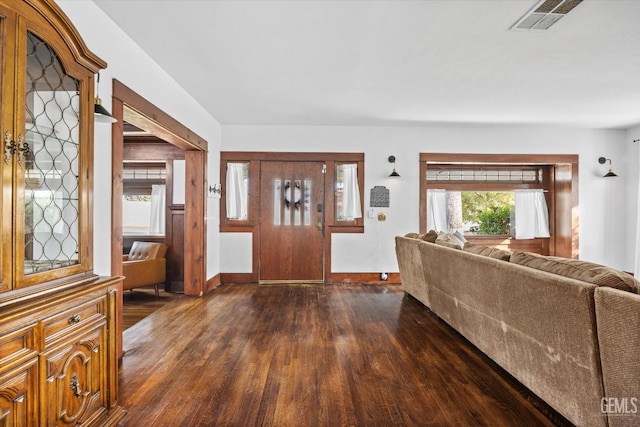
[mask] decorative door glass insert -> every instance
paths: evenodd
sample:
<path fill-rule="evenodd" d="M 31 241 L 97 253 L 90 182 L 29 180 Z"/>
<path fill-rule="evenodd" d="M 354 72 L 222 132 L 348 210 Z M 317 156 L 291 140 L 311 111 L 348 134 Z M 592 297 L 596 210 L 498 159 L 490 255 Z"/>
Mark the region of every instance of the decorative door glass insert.
<path fill-rule="evenodd" d="M 273 203 L 274 225 L 297 226 L 311 226 L 311 202 L 312 180 L 308 179 L 303 180 L 297 179 L 292 180 L 288 179 L 274 179 L 274 198 Z"/>
<path fill-rule="evenodd" d="M 54 51 L 43 41 L 29 31 L 27 40 L 26 107 L 26 125 L 23 149 L 17 152 L 19 167 L 24 167 L 24 213 L 25 217 L 24 238 L 24 273 L 29 274 L 71 265 L 78 263 L 79 227 L 79 82 L 66 74 Z"/>

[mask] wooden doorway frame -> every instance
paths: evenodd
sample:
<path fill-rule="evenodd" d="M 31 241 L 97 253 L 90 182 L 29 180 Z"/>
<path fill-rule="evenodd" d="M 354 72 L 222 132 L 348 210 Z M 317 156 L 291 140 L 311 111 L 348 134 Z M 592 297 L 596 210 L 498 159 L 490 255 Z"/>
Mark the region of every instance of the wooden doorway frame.
<path fill-rule="evenodd" d="M 202 138 L 116 79 L 114 79 L 112 94 L 112 114 L 118 121 L 112 125 L 112 202 L 111 247 L 111 275 L 122 275 L 122 257 L 123 245 L 122 228 L 123 164 L 124 148 L 123 121 L 126 121 L 185 151 L 186 172 L 184 248 L 184 291 L 185 295 L 201 296 L 207 291 L 206 274 L 206 227 L 205 218 L 206 196 L 206 175 L 208 143 Z M 118 300 L 118 354 L 122 355 L 122 288 Z"/>
<path fill-rule="evenodd" d="M 579 156 L 574 154 L 497 154 L 475 153 L 420 153 L 420 232 L 425 234 L 427 225 L 426 214 L 427 210 L 426 197 L 426 191 L 429 186 L 426 179 L 428 163 L 451 164 L 456 165 L 460 164 L 480 166 L 511 165 L 535 165 L 548 168 L 545 178 L 544 190 L 548 192 L 547 202 L 550 214 L 549 219 L 550 237 L 547 244 L 549 255 L 578 259 L 579 255 L 579 205 L 578 194 Z M 435 185 L 439 188 L 451 190 L 453 185 L 444 183 Z M 506 245 L 507 248 L 527 251 L 526 247 L 514 245 Z M 509 241 L 516 243 L 516 239 L 502 239 L 501 244 Z M 480 243 L 489 244 L 490 240 L 483 240 L 475 240 Z M 476 189 L 481 185 L 476 182 L 471 188 Z M 459 185 L 458 189 L 465 188 Z M 529 242 L 536 240 L 531 238 Z"/>

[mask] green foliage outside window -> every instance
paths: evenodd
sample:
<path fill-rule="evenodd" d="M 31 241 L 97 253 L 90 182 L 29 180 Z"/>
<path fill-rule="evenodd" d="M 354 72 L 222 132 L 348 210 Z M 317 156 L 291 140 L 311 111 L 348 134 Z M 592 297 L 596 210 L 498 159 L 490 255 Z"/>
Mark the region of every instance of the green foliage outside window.
<path fill-rule="evenodd" d="M 484 211 L 479 214 L 479 234 L 488 235 L 510 235 L 510 218 L 511 206 L 491 206 L 490 208 Z"/>
<path fill-rule="evenodd" d="M 515 201 L 515 196 L 513 192 L 503 192 L 470 191 L 461 193 L 462 205 L 462 213 L 463 221 L 468 224 L 477 224 L 477 228 L 473 230 L 482 235 L 509 235 L 511 226 L 511 214 Z"/>

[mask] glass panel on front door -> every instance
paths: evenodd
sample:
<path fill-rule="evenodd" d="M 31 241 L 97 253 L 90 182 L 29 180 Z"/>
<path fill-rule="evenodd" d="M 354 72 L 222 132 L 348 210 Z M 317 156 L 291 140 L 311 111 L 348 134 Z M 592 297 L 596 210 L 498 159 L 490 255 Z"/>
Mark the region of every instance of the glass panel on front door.
<path fill-rule="evenodd" d="M 26 136 L 20 143 L 18 163 L 24 164 L 24 216 L 25 220 L 24 235 L 24 275 L 78 264 L 79 226 L 79 82 L 65 74 L 61 64 L 52 48 L 32 33 L 28 33 L 27 44 L 26 103 Z"/>
<path fill-rule="evenodd" d="M 298 179 L 292 180 L 287 179 L 283 180 L 279 179 L 274 179 L 273 222 L 274 225 L 297 226 L 311 226 L 311 196 L 312 180 L 308 179 L 302 180 Z M 281 189 L 281 182 L 285 185 Z"/>

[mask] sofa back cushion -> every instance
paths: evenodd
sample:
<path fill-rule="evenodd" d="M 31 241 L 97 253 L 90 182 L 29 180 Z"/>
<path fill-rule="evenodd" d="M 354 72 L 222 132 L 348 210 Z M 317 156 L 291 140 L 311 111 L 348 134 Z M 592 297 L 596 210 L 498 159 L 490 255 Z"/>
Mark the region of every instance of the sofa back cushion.
<path fill-rule="evenodd" d="M 160 258 L 164 258 L 167 250 L 167 246 L 161 243 L 151 242 L 134 241 L 128 255 L 128 260 L 130 261 L 152 259 Z"/>
<path fill-rule="evenodd" d="M 463 248 L 465 251 L 505 261 L 509 261 L 511 256 L 511 252 L 504 250 L 487 246 L 485 245 L 466 242 Z"/>
<path fill-rule="evenodd" d="M 549 272 L 601 286 L 611 287 L 626 291 L 637 293 L 639 288 L 640 283 L 630 275 L 612 268 L 585 261 L 558 257 L 544 256 L 527 252 L 513 251 L 510 258 L 510 262 Z"/>

